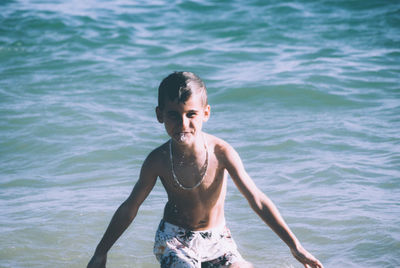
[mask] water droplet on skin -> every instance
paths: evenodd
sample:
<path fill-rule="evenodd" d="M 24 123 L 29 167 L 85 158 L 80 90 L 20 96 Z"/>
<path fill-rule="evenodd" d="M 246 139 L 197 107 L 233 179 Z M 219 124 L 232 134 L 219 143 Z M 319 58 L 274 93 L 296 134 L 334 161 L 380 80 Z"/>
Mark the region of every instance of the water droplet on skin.
<path fill-rule="evenodd" d="M 180 133 L 178 138 L 180 142 L 184 142 L 186 140 L 187 136 L 185 133 Z"/>

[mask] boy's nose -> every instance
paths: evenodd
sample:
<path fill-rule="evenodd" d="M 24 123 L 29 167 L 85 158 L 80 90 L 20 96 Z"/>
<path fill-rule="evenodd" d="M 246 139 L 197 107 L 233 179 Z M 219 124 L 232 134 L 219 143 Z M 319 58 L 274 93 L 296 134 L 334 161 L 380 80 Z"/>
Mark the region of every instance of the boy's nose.
<path fill-rule="evenodd" d="M 182 122 L 180 122 L 182 126 L 183 130 L 184 129 L 187 127 L 188 127 L 189 123 L 189 120 L 186 116 L 182 116 L 181 120 L 180 121 Z"/>

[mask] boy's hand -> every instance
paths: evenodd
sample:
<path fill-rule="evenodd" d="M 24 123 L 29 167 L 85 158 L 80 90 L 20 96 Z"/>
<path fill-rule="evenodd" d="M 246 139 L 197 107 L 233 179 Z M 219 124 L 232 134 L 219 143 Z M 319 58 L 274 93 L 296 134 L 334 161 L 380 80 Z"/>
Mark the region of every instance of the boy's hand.
<path fill-rule="evenodd" d="M 91 259 L 87 266 L 87 268 L 105 268 L 106 266 L 107 255 L 101 256 L 94 255 Z"/>
<path fill-rule="evenodd" d="M 312 255 L 306 250 L 304 248 L 300 247 L 299 249 L 292 249 L 291 251 L 293 255 L 297 260 L 303 264 L 305 268 L 323 268 L 323 265 Z"/>

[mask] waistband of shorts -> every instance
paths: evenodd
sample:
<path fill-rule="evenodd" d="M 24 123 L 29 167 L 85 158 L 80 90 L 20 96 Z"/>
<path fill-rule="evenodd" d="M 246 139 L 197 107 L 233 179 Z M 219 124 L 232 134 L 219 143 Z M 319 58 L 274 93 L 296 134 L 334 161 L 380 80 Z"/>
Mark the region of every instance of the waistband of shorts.
<path fill-rule="evenodd" d="M 191 230 L 174 224 L 170 223 L 163 219 L 161 219 L 160 223 L 164 223 L 164 225 L 167 229 L 168 227 L 172 228 L 176 228 L 180 229 L 184 231 L 190 231 L 196 233 L 213 232 L 223 230 L 225 229 L 226 225 L 225 219 L 219 224 L 216 226 L 210 229 L 200 230 Z"/>

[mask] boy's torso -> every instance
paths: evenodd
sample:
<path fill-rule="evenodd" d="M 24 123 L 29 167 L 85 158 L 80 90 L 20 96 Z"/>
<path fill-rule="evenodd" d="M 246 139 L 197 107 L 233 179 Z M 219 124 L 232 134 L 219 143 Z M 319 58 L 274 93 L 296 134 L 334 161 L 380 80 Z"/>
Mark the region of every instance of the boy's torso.
<path fill-rule="evenodd" d="M 207 136 L 208 152 L 208 166 L 204 178 L 200 184 L 192 189 L 183 189 L 174 179 L 171 168 L 171 163 L 169 155 L 169 142 L 165 143 L 155 150 L 157 153 L 157 162 L 158 175 L 168 194 L 168 201 L 165 207 L 163 219 L 166 221 L 181 227 L 192 230 L 206 230 L 218 225 L 225 221 L 224 214 L 224 202 L 226 193 L 227 173 L 223 162 L 223 147 L 225 143 L 221 140 L 213 136 L 205 134 Z M 178 178 L 181 183 L 185 183 L 184 178 Z"/>

